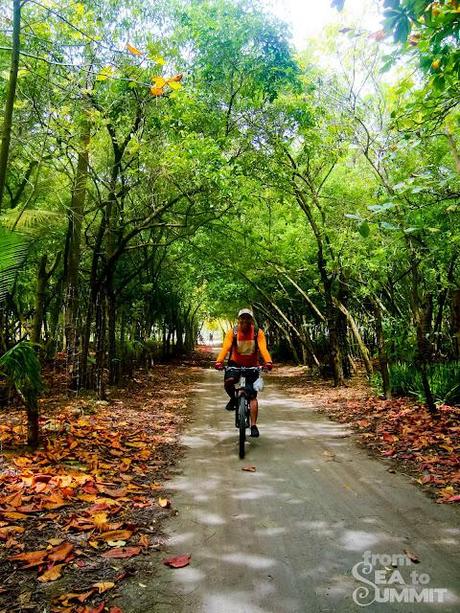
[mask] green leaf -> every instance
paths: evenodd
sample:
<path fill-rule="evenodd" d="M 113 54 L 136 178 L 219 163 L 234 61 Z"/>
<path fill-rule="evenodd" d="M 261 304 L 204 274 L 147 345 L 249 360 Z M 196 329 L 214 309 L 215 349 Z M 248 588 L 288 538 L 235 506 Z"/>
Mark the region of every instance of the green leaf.
<path fill-rule="evenodd" d="M 23 264 L 26 258 L 30 243 L 29 239 L 18 232 L 14 232 L 0 226 L 0 304 L 4 301 L 7 294 L 11 288 L 14 282 L 16 274 L 19 269 Z"/>
<path fill-rule="evenodd" d="M 361 235 L 363 238 L 367 238 L 370 234 L 370 229 L 369 224 L 365 221 L 358 226 L 358 230 Z"/>

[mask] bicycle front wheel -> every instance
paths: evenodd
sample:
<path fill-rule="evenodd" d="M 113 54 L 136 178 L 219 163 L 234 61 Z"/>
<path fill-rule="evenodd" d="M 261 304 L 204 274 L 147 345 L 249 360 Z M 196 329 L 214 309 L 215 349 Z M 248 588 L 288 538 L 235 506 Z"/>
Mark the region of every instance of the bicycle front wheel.
<path fill-rule="evenodd" d="M 243 459 L 245 455 L 246 425 L 246 410 L 247 400 L 244 396 L 240 396 L 238 403 L 238 410 L 239 432 L 239 455 L 240 459 Z"/>

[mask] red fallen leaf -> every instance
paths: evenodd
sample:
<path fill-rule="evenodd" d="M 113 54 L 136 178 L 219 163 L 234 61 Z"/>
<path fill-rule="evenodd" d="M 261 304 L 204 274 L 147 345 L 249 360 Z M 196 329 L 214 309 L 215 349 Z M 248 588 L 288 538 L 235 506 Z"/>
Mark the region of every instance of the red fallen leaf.
<path fill-rule="evenodd" d="M 90 494 L 96 494 L 98 493 L 98 489 L 95 486 L 93 482 L 88 482 L 84 484 L 85 485 L 81 488 L 85 493 Z"/>
<path fill-rule="evenodd" d="M 73 550 L 74 546 L 70 543 L 65 542 L 53 548 L 53 549 L 48 555 L 48 559 L 56 562 L 65 560 L 71 551 Z"/>
<path fill-rule="evenodd" d="M 118 489 L 98 486 L 99 490 L 99 491 L 112 498 L 121 498 L 126 496 L 128 492 L 127 488 L 120 488 Z"/>
<path fill-rule="evenodd" d="M 460 502 L 460 495 L 455 495 L 450 497 L 445 501 L 450 502 Z"/>
<path fill-rule="evenodd" d="M 22 493 L 20 492 L 14 492 L 13 494 L 3 499 L 3 502 L 8 506 L 15 509 L 21 506 L 22 500 Z"/>
<path fill-rule="evenodd" d="M 109 613 L 123 613 L 123 611 L 118 607 L 112 607 L 109 609 Z"/>
<path fill-rule="evenodd" d="M 191 555 L 186 554 L 180 555 L 163 560 L 163 564 L 164 564 L 172 568 L 181 568 L 186 566 L 190 564 Z"/>
<path fill-rule="evenodd" d="M 410 560 L 415 563 L 419 563 L 420 561 L 417 555 L 411 551 L 407 549 L 404 549 L 403 551 Z"/>
<path fill-rule="evenodd" d="M 252 465 L 249 465 L 242 467 L 241 471 L 252 472 L 256 472 L 256 467 Z"/>
<path fill-rule="evenodd" d="M 17 507 L 17 511 L 21 513 L 35 513 L 40 511 L 41 509 L 33 505 L 24 505 Z"/>
<path fill-rule="evenodd" d="M 27 568 L 39 565 L 43 563 L 48 553 L 48 550 L 36 550 L 38 551 L 27 552 L 10 556 L 9 556 L 8 560 L 15 560 L 27 562 L 27 564 L 22 568 Z"/>
<path fill-rule="evenodd" d="M 124 548 L 115 548 L 108 551 L 102 554 L 102 557 L 109 558 L 114 558 L 119 559 L 124 558 L 128 558 L 139 555 L 141 551 L 141 547 L 126 547 Z"/>

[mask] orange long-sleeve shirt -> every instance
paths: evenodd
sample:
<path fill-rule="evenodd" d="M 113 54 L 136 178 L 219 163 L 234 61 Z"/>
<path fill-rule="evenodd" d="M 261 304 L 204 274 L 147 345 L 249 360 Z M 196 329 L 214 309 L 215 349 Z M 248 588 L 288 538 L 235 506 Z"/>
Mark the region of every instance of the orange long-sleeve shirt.
<path fill-rule="evenodd" d="M 254 328 L 252 325 L 250 331 L 245 335 L 238 327 L 236 344 L 233 343 L 234 337 L 234 332 L 233 328 L 228 331 L 225 336 L 222 348 L 216 360 L 218 362 L 223 362 L 230 351 L 230 360 L 241 366 L 257 366 L 259 363 L 259 353 L 265 363 L 273 362 L 267 348 L 265 333 L 260 329 L 258 330 L 257 343 L 258 351 L 255 350 Z"/>

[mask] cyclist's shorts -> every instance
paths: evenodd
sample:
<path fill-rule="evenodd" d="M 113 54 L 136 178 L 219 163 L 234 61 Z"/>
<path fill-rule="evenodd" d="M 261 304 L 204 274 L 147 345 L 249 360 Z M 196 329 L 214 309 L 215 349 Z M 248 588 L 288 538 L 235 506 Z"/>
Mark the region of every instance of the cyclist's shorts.
<path fill-rule="evenodd" d="M 259 374 L 256 370 L 246 376 L 246 384 L 245 388 L 249 398 L 257 398 L 257 391 L 252 387 L 257 378 L 258 380 Z M 235 383 L 239 381 L 240 375 L 239 366 L 234 362 L 229 362 L 227 370 L 225 371 L 224 380 L 232 379 Z M 237 367 L 233 369 L 232 366 Z"/>

